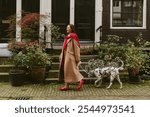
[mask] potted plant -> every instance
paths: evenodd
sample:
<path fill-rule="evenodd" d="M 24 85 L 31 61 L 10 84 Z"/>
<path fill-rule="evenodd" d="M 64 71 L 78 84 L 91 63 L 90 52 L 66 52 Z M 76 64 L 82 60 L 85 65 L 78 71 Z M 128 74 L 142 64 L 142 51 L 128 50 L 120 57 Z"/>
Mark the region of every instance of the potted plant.
<path fill-rule="evenodd" d="M 149 58 L 147 59 L 145 63 L 140 70 L 140 73 L 139 74 L 142 81 L 149 80 L 150 80 L 150 54 L 148 53 Z"/>
<path fill-rule="evenodd" d="M 22 42 L 20 42 L 12 41 L 12 42 L 8 44 L 8 48 L 11 52 L 12 56 L 11 57 L 14 67 L 9 73 L 10 77 L 9 77 L 11 85 L 14 86 L 18 86 L 22 85 L 26 80 L 27 82 L 27 76 L 26 78 L 27 73 L 28 69 L 27 71 L 28 65 L 28 59 L 26 55 L 24 53 L 26 47 L 26 43 Z"/>
<path fill-rule="evenodd" d="M 38 45 L 33 45 L 28 47 L 27 48 L 26 56 L 28 56 L 29 60 L 29 66 L 31 73 L 31 81 L 34 83 L 40 83 L 44 82 L 45 79 L 46 67 L 48 64 L 50 67 L 52 62 L 49 56 L 47 54 L 43 49 L 43 48 Z"/>
<path fill-rule="evenodd" d="M 125 63 L 128 70 L 129 76 L 129 82 L 134 83 L 139 83 L 141 80 L 139 76 L 140 69 L 142 68 L 148 58 L 147 52 L 146 54 L 142 49 L 143 48 L 136 47 L 134 43 L 130 41 L 129 42 L 129 43 L 125 53 Z"/>
<path fill-rule="evenodd" d="M 14 68 L 12 70 L 11 69 L 9 73 L 10 77 L 9 77 L 11 85 L 14 86 L 19 86 L 23 85 L 27 80 L 28 82 L 28 73 L 29 75 L 28 70 L 28 64 L 29 60 L 27 55 L 26 57 L 26 54 L 23 54 L 21 50 L 20 52 L 12 56 L 13 64 L 14 64 Z"/>
<path fill-rule="evenodd" d="M 11 41 L 13 42 L 9 43 L 8 48 L 12 53 L 12 57 L 14 65 L 16 66 L 17 70 L 14 71 L 20 70 L 24 70 L 24 76 L 27 75 L 29 76 L 30 73 L 31 82 L 32 80 L 35 83 L 43 82 L 45 77 L 45 71 L 47 74 L 51 66 L 52 62 L 50 58 L 44 50 L 39 44 L 38 41 L 29 42 L 25 42 L 21 41 L 22 42 Z M 45 68 L 47 68 L 46 71 L 45 70 Z"/>

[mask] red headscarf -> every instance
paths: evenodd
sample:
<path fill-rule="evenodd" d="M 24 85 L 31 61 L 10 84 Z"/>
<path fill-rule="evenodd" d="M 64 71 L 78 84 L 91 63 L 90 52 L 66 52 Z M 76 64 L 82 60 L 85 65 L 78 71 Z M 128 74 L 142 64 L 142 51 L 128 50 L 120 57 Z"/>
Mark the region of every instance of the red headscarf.
<path fill-rule="evenodd" d="M 67 45 L 67 40 L 71 38 L 75 40 L 78 44 L 79 48 L 80 47 L 80 43 L 77 35 L 75 34 L 77 33 L 70 33 L 70 34 L 66 36 L 64 41 L 63 48 L 66 49 Z"/>

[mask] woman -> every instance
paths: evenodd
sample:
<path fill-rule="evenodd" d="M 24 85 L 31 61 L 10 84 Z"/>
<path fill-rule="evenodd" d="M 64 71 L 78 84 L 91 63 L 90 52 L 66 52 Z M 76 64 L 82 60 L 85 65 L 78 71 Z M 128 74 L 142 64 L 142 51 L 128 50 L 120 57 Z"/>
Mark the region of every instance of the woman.
<path fill-rule="evenodd" d="M 70 24 L 69 24 L 66 29 L 67 33 L 67 34 L 64 40 L 62 51 L 60 55 L 60 64 L 59 79 L 60 81 L 64 81 L 65 83 L 63 87 L 58 90 L 65 91 L 69 90 L 69 83 L 78 82 L 79 82 L 79 84 L 76 89 L 77 90 L 81 90 L 84 83 L 83 78 L 84 77 L 80 74 L 79 70 L 79 66 L 81 62 L 80 59 L 80 43 L 78 39 L 78 37 L 75 32 L 74 25 Z"/>

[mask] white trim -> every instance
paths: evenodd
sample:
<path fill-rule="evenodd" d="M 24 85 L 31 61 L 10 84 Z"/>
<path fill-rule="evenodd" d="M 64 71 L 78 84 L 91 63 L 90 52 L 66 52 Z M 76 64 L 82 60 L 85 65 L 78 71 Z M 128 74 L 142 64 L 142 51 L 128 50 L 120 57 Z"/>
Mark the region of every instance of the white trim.
<path fill-rule="evenodd" d="M 102 4 L 102 0 L 95 0 L 95 42 L 101 41 L 99 40 L 100 36 L 100 32 L 98 31 L 97 33 L 96 30 L 99 26 L 102 26 L 102 13 L 103 9 Z"/>
<path fill-rule="evenodd" d="M 74 24 L 74 23 L 75 15 L 74 17 L 75 13 L 75 0 L 70 0 L 70 24 Z"/>
<path fill-rule="evenodd" d="M 144 26 L 146 30 L 147 26 L 146 28 L 147 25 L 147 19 L 146 21 L 147 15 L 147 9 L 146 11 L 147 7 L 147 0 L 144 0 L 143 7 L 143 28 Z"/>
<path fill-rule="evenodd" d="M 7 45 L 8 47 L 8 43 L 0 43 L 0 57 L 10 57 L 11 56 L 11 52 L 9 51 Z"/>
<path fill-rule="evenodd" d="M 46 18 L 48 19 L 44 20 L 46 22 L 42 22 L 42 19 L 40 19 L 40 25 L 39 29 L 40 31 L 39 32 L 41 37 L 42 35 L 42 34 L 44 31 L 44 26 L 43 25 L 47 26 L 48 28 L 49 30 L 50 29 L 52 16 L 51 13 L 52 15 L 52 0 L 40 0 L 40 14 L 45 15 L 46 15 Z M 46 37 L 47 37 L 46 40 L 46 42 L 51 42 L 51 32 L 52 31 L 48 30 Z M 46 46 L 46 48 L 51 48 L 51 47 L 50 43 L 47 43 Z M 45 24 L 42 24 L 43 23 Z"/>
<path fill-rule="evenodd" d="M 16 21 L 17 23 L 20 19 L 21 21 L 21 16 L 22 12 L 21 14 L 22 8 L 22 0 L 16 0 Z M 16 41 L 21 41 L 21 28 L 16 22 Z"/>
<path fill-rule="evenodd" d="M 112 7 L 113 3 L 113 0 L 110 0 L 110 29 L 146 29 L 147 28 L 146 25 L 146 17 L 147 9 L 146 11 L 147 7 L 147 0 L 143 0 L 143 26 L 141 27 L 113 27 L 112 24 L 112 9 L 113 5 Z"/>
<path fill-rule="evenodd" d="M 112 2 L 114 1 L 110 0 L 110 29 L 112 29 L 112 8 L 113 6 L 112 7 L 113 3 Z"/>

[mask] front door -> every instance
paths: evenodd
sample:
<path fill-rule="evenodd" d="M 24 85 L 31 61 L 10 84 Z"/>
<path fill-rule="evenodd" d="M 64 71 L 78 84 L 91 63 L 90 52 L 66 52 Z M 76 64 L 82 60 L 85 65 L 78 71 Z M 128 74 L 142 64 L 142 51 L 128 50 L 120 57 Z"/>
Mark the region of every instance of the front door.
<path fill-rule="evenodd" d="M 78 35 L 80 39 L 80 40 L 85 41 L 94 41 L 94 37 L 95 33 L 94 35 L 95 23 L 95 0 L 75 0 L 75 28 Z"/>
<path fill-rule="evenodd" d="M 70 0 L 52 0 L 52 23 L 55 25 L 60 27 L 60 31 L 62 34 L 66 34 L 66 27 L 69 23 L 70 6 Z M 57 41 L 62 41 L 62 39 L 58 39 Z"/>
<path fill-rule="evenodd" d="M 9 41 L 9 37 L 7 35 L 7 30 L 9 26 L 10 21 L 7 19 L 8 17 L 15 14 L 16 12 L 16 0 L 0 0 L 0 43 L 7 43 Z M 15 33 L 14 36 L 15 38 Z"/>

